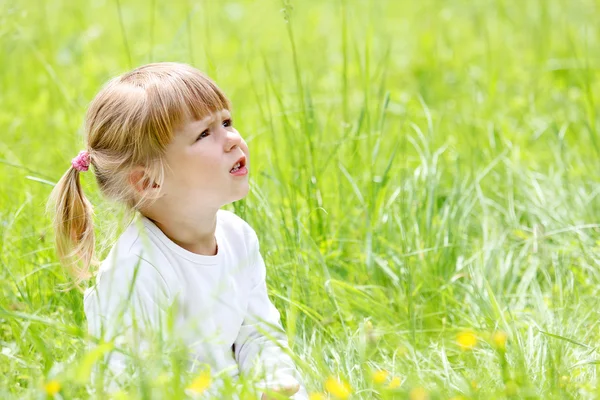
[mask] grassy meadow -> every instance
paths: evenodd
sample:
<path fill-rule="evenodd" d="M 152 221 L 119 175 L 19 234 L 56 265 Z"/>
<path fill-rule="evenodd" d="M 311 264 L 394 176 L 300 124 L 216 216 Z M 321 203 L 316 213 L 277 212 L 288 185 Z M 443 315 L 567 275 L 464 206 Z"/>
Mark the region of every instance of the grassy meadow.
<path fill-rule="evenodd" d="M 81 291 L 73 289 L 54 252 L 50 215 L 44 212 L 48 194 L 84 144 L 82 126 L 86 106 L 107 79 L 138 65 L 154 61 L 185 61 L 209 74 L 232 99 L 235 124 L 249 144 L 252 163 L 250 196 L 229 207 L 249 222 L 258 233 L 267 267 L 269 293 L 280 313 L 312 399 L 600 399 L 600 0 L 283 0 L 172 0 L 73 0 L 0 0 L 0 387 L 1 399 L 108 398 L 89 373 L 102 355 L 88 349 Z M 185 390 L 196 378 L 165 362 L 137 379 L 114 398 L 186 398 Z M 82 174 L 84 191 L 94 206 L 99 255 L 105 255 L 122 227 L 121 208 L 102 199 L 92 174 Z"/>

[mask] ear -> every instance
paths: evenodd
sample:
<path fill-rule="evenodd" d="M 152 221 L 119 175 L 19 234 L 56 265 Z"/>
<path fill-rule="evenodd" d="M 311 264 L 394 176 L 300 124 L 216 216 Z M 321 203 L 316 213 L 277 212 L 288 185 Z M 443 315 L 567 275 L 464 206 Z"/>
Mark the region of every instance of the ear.
<path fill-rule="evenodd" d="M 133 169 L 129 174 L 128 181 L 132 185 L 136 192 L 140 194 L 149 190 L 158 188 L 160 186 L 153 182 L 150 178 L 143 167 L 139 166 Z"/>

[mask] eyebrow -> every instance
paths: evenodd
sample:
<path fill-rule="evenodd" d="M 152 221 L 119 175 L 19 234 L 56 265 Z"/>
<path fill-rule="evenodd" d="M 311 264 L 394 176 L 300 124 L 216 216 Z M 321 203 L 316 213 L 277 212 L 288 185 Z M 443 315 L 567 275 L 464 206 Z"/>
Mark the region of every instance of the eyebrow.
<path fill-rule="evenodd" d="M 197 123 L 201 128 L 203 127 L 207 128 L 211 125 L 218 119 L 216 115 L 212 114 L 200 120 L 193 121 L 193 123 Z M 232 118 L 230 113 L 228 110 L 227 115 L 225 112 L 221 112 L 220 119 L 226 120 Z M 190 129 L 190 131 L 189 135 L 193 135 L 198 134 L 199 129 L 197 128 L 193 128 L 195 129 Z M 200 122 L 205 121 L 202 123 Z"/>
<path fill-rule="evenodd" d="M 190 135 L 197 134 L 200 128 L 201 129 L 203 130 L 208 127 L 214 122 L 214 118 L 210 117 L 212 118 L 203 118 L 202 120 L 192 121 L 193 127 L 194 128 L 190 129 L 189 128 L 190 134 Z"/>

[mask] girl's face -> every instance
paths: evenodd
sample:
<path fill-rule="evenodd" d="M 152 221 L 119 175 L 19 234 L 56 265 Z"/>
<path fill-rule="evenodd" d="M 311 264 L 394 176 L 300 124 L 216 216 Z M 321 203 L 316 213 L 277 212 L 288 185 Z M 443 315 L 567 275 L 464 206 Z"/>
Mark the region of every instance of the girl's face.
<path fill-rule="evenodd" d="M 230 112 L 226 110 L 221 110 L 201 120 L 193 121 L 189 120 L 177 130 L 171 143 L 167 146 L 166 155 L 167 167 L 162 188 L 163 198 L 175 212 L 188 212 L 193 215 L 196 211 L 204 208 L 217 209 L 227 204 L 245 197 L 249 189 L 248 179 L 249 161 L 249 154 L 247 145 L 233 125 Z"/>

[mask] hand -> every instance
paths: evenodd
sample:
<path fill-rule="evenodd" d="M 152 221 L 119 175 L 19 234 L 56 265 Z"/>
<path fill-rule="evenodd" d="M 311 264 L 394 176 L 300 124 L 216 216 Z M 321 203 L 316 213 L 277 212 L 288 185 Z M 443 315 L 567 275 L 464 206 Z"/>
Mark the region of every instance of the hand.
<path fill-rule="evenodd" d="M 300 385 L 296 382 L 297 383 L 290 384 L 269 389 L 269 394 L 265 393 L 262 394 L 261 400 L 276 400 L 284 398 L 288 398 L 292 396 L 299 391 Z"/>

